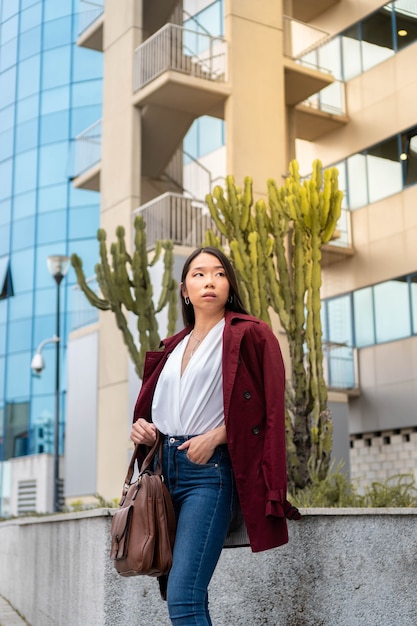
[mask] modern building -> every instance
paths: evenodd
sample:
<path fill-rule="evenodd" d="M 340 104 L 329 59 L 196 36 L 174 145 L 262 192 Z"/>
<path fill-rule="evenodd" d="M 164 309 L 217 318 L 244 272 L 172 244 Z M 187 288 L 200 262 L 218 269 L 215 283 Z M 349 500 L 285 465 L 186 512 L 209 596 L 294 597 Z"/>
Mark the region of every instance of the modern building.
<path fill-rule="evenodd" d="M 417 265 L 415 201 L 417 193 L 416 145 L 417 113 L 413 104 L 417 90 L 414 63 L 417 58 L 417 1 L 382 2 L 377 0 L 265 0 L 256 3 L 239 0 L 130 0 L 121 9 L 119 0 L 100 2 L 79 2 L 83 9 L 75 56 L 84 53 L 103 58 L 103 91 L 84 127 L 71 128 L 67 140 L 77 135 L 68 194 L 82 194 L 79 198 L 100 198 L 100 221 L 111 241 L 117 226 L 123 224 L 131 241 L 133 215 L 139 211 L 146 217 L 149 245 L 160 237 L 174 239 L 177 269 L 190 249 L 199 244 L 208 218 L 202 200 L 209 190 L 231 172 L 238 183 L 251 174 L 256 196 L 264 196 L 268 177 L 284 181 L 290 159 L 298 158 L 303 175 L 309 175 L 313 159 L 319 158 L 325 167 L 337 165 L 345 197 L 336 237 L 323 252 L 323 322 L 326 353 L 326 370 L 335 429 L 334 457 L 351 464 L 351 475 L 365 482 L 401 472 L 414 472 L 417 443 L 417 338 Z M 107 499 L 118 497 L 130 448 L 128 436 L 133 403 L 140 386 L 111 313 L 101 312 L 96 320 L 87 309 L 85 318 L 74 315 L 65 359 L 67 392 L 65 408 L 65 494 L 69 501 L 98 494 Z M 65 244 L 45 254 L 76 251 L 85 261 L 87 275 L 99 253 L 86 235 L 85 247 L 67 237 Z M 11 265 L 3 261 L 3 292 L 9 308 L 15 300 L 16 286 L 11 253 Z M 32 299 L 37 301 L 39 289 L 55 290 L 45 269 L 41 283 L 32 287 Z M 25 371 L 29 372 L 30 355 L 44 336 L 36 336 L 26 354 Z M 53 397 L 53 378 L 34 380 L 27 374 Z M 12 474 L 14 460 L 1 464 Z M 72 277 L 65 278 L 68 301 Z M 45 336 L 54 332 L 52 320 Z M 31 476 L 20 474 L 21 484 Z M 2 0 L 2 7 L 17 3 Z M 12 371 L 8 352 L 5 364 Z M 155 287 L 160 278 L 155 268 Z"/>
<path fill-rule="evenodd" d="M 71 182 L 73 142 L 78 134 L 102 116 L 102 53 L 76 46 L 80 9 L 78 0 L 1 0 L 0 5 L 0 516 L 32 510 L 46 511 L 52 508 L 55 406 L 56 402 L 55 351 L 59 351 L 61 377 L 59 383 L 60 453 L 63 449 L 64 426 L 66 415 L 66 348 L 73 308 L 75 276 L 70 270 L 60 286 L 60 340 L 58 348 L 53 342 L 43 343 L 56 334 L 56 283 L 46 267 L 49 255 L 69 255 L 76 250 L 82 255 L 88 272 L 92 274 L 96 257 L 95 244 L 100 211 L 100 201 L 98 192 L 74 188 Z M 42 343 L 45 369 L 39 377 L 32 374 L 31 358 Z"/>

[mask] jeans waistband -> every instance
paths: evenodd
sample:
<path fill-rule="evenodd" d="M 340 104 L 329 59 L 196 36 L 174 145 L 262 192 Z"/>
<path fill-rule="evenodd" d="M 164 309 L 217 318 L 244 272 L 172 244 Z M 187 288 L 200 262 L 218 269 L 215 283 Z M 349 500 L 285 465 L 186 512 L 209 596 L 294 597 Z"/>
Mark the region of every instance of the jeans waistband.
<path fill-rule="evenodd" d="M 171 445 L 180 445 L 186 441 L 198 435 L 164 435 L 162 436 L 163 442 L 164 444 Z"/>

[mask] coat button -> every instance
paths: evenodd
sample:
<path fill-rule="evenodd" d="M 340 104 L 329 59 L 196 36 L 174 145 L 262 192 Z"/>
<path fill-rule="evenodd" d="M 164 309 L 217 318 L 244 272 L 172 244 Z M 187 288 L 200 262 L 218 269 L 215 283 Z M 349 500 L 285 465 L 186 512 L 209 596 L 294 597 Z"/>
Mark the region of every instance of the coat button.
<path fill-rule="evenodd" d="M 245 391 L 243 395 L 246 400 L 247 398 L 247 400 L 251 398 L 251 394 L 250 391 Z"/>
<path fill-rule="evenodd" d="M 252 432 L 254 435 L 258 435 L 260 433 L 260 429 L 259 426 L 255 426 L 252 428 Z"/>

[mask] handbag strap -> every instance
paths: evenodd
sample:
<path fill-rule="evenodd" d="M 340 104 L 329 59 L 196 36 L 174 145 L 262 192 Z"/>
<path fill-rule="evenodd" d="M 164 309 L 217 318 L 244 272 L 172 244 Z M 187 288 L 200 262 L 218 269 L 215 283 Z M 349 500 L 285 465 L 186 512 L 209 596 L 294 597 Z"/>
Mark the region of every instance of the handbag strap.
<path fill-rule="evenodd" d="M 123 495 L 125 495 L 129 489 L 134 471 L 135 462 L 138 463 L 139 474 L 141 474 L 147 470 L 151 465 L 158 450 L 160 459 L 162 448 L 163 440 L 158 429 L 156 432 L 156 439 L 153 445 L 150 449 L 139 469 L 139 459 L 141 447 L 142 444 L 136 444 L 131 457 L 124 483 L 123 491 Z M 159 460 L 156 469 L 157 474 L 161 475 L 162 471 Z"/>

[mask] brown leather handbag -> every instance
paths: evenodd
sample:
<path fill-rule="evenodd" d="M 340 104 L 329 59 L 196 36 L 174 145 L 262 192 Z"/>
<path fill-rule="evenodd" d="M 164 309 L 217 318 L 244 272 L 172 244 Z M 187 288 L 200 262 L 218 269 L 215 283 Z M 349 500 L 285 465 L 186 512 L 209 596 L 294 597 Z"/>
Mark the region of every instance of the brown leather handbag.
<path fill-rule="evenodd" d="M 126 477 L 119 510 L 114 513 L 111 526 L 111 547 L 110 556 L 118 573 L 123 576 L 145 575 L 159 577 L 169 573 L 172 563 L 172 553 L 176 528 L 175 513 L 169 492 L 164 482 L 159 462 L 157 462 L 156 471 L 151 470 L 158 448 L 161 452 L 162 440 L 158 432 L 156 442 L 143 462 L 136 480 L 131 483 L 139 453 L 139 446 L 136 446 L 131 458 Z"/>

